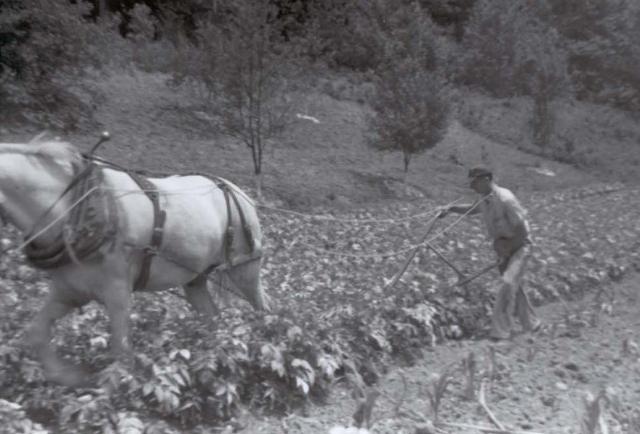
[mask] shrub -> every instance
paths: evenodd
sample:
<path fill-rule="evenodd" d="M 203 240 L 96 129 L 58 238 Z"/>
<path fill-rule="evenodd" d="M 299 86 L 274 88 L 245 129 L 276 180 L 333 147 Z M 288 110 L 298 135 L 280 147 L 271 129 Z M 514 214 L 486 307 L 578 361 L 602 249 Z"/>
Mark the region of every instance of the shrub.
<path fill-rule="evenodd" d="M 36 121 L 72 129 L 77 126 L 79 117 L 85 116 L 91 111 L 68 89 L 77 83 L 75 79 L 85 73 L 88 67 L 99 67 L 106 58 L 120 58 L 114 50 L 121 50 L 120 39 L 115 29 L 115 21 L 105 21 L 101 24 L 94 24 L 87 20 L 91 4 L 84 2 L 71 3 L 67 0 L 11 0 L 0 4 L 0 106 L 10 113 L 16 113 L 10 108 L 17 106 L 23 109 L 30 109 L 37 114 Z M 61 109 L 65 109 L 64 115 L 56 115 Z M 20 110 L 24 115 L 30 110 Z"/>
<path fill-rule="evenodd" d="M 401 151 L 403 155 L 404 170 L 407 174 L 412 156 L 432 148 L 440 141 L 445 133 L 449 110 L 449 105 L 442 90 L 443 84 L 435 75 L 421 69 L 413 62 L 408 62 L 395 66 L 379 76 L 376 82 L 376 92 L 372 102 L 373 114 L 369 119 L 372 132 L 368 142 L 372 148 L 383 151 Z"/>
<path fill-rule="evenodd" d="M 88 42 L 90 31 L 83 17 L 88 11 L 87 3 L 72 4 L 67 1 L 26 0 L 22 2 L 12 1 L 4 3 L 0 8 L 1 13 L 0 26 L 0 69 L 4 75 L 35 86 L 42 85 L 56 73 L 64 70 L 69 73 L 77 73 L 88 60 Z"/>

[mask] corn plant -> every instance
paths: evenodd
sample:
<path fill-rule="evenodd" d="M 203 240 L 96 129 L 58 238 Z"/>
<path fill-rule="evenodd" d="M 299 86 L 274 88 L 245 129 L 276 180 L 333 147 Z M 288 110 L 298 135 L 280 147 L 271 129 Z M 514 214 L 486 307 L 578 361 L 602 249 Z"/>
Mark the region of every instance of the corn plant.
<path fill-rule="evenodd" d="M 591 393 L 587 393 L 583 398 L 584 413 L 580 422 L 580 434 L 596 434 L 598 433 L 605 434 L 609 433 L 607 425 L 603 418 L 602 409 L 600 403 L 607 399 L 604 390 L 594 397 Z"/>
<path fill-rule="evenodd" d="M 475 357 L 473 352 L 469 352 L 468 356 L 463 359 L 463 368 L 465 372 L 465 382 L 464 395 L 466 399 L 471 400 L 475 399 L 475 380 L 476 364 Z"/>
<path fill-rule="evenodd" d="M 434 423 L 437 423 L 438 419 L 438 411 L 448 386 L 451 382 L 452 378 L 452 370 L 449 366 L 440 374 L 434 374 L 431 379 L 429 386 L 427 388 L 426 392 L 429 399 L 430 407 L 433 413 Z"/>
<path fill-rule="evenodd" d="M 353 416 L 355 426 L 358 428 L 363 428 L 369 429 L 372 424 L 372 416 L 374 407 L 377 399 L 381 393 L 377 389 L 370 387 L 365 392 L 364 398 L 359 399 L 358 402 L 357 408 Z"/>

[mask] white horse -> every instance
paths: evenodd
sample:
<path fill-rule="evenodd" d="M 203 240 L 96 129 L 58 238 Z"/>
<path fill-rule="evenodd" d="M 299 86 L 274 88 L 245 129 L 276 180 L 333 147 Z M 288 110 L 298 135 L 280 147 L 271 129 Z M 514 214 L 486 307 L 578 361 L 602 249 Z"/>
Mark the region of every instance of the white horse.
<path fill-rule="evenodd" d="M 207 273 L 219 266 L 232 290 L 242 295 L 257 309 L 268 309 L 268 302 L 261 286 L 260 275 L 262 245 L 259 221 L 253 201 L 228 181 L 196 175 L 149 178 L 146 185 L 157 191 L 157 207 L 130 174 L 104 162 L 86 158 L 67 142 L 38 142 L 25 144 L 0 144 L 0 209 L 8 220 L 34 240 L 28 245 L 36 252 L 61 244 L 66 260 L 46 266 L 53 283 L 47 301 L 35 318 L 27 337 L 37 351 L 49 380 L 74 386 L 84 381 L 79 370 L 62 362 L 50 344 L 52 324 L 75 308 L 94 300 L 102 303 L 108 312 L 111 328 L 111 350 L 117 357 L 129 352 L 129 316 L 133 289 L 153 291 L 182 286 L 188 301 L 199 313 L 210 316 L 218 312 L 207 289 Z M 83 241 L 81 235 L 95 238 L 103 226 L 91 227 L 91 219 L 108 208 L 105 220 L 112 223 L 112 231 L 102 238 L 106 241 L 82 257 Z M 70 216 L 85 202 L 94 200 L 93 209 L 82 211 L 90 214 L 88 228 L 78 229 L 73 223 L 82 225 L 83 219 L 70 220 Z M 99 182 L 92 185 L 79 183 L 68 188 L 89 164 L 94 164 L 91 173 Z M 164 224 L 158 224 L 158 208 L 164 213 Z M 159 245 L 152 245 L 152 238 L 161 234 Z"/>

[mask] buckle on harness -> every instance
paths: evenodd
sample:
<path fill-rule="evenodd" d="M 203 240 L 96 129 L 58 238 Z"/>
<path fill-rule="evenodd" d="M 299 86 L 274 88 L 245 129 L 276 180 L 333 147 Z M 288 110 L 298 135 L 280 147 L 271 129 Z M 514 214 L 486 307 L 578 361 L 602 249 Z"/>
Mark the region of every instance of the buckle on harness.
<path fill-rule="evenodd" d="M 159 249 L 153 246 L 146 246 L 142 248 L 142 251 L 145 257 L 148 256 L 157 256 L 159 253 Z"/>

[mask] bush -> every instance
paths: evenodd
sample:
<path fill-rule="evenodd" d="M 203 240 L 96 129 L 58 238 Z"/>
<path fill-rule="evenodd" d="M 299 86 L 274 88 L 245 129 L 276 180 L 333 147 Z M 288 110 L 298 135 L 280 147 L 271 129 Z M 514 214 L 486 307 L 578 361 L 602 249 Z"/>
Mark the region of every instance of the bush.
<path fill-rule="evenodd" d="M 83 17 L 88 11 L 87 3 L 81 3 L 75 5 L 63 0 L 52 1 L 40 0 L 25 0 L 21 2 L 12 1 L 0 6 L 1 17 L 0 24 L 0 68 L 3 74 L 15 77 L 17 80 L 34 85 L 40 85 L 58 72 L 76 73 L 89 59 L 88 41 L 90 36 L 90 31 Z"/>
<path fill-rule="evenodd" d="M 372 132 L 368 142 L 372 148 L 383 151 L 403 151 L 404 172 L 407 173 L 412 156 L 432 148 L 441 140 L 446 131 L 449 107 L 442 90 L 443 84 L 435 75 L 422 70 L 414 64 L 408 63 L 391 69 L 377 80 L 376 93 L 372 103 L 374 114 L 368 119 Z"/>
<path fill-rule="evenodd" d="M 539 4 L 523 1 L 501 1 L 479 0 L 475 5 L 465 33 L 462 45 L 464 56 L 458 78 L 464 83 L 480 88 L 497 97 L 506 97 L 518 95 L 537 95 L 541 93 L 551 94 L 556 96 L 569 88 L 566 53 L 563 48 L 558 32 L 542 17 L 545 8 Z"/>
<path fill-rule="evenodd" d="M 446 130 L 449 109 L 449 105 L 445 97 L 445 82 L 438 77 L 436 72 L 438 64 L 436 38 L 431 30 L 433 25 L 424 12 L 419 7 L 400 9 L 388 18 L 389 27 L 385 36 L 385 56 L 376 73 L 376 91 L 372 102 L 373 114 L 369 121 L 373 133 L 369 139 L 369 145 L 378 150 L 387 151 L 402 151 L 404 159 L 404 170 L 406 174 L 412 156 L 435 146 L 442 138 Z"/>
<path fill-rule="evenodd" d="M 640 50 L 636 41 L 640 23 L 637 18 L 640 11 L 640 5 L 636 2 L 613 2 L 605 0 L 596 0 L 585 3 L 579 0 L 566 0 L 562 2 L 551 2 L 550 9 L 552 22 L 564 38 L 569 54 L 569 67 L 577 96 L 582 99 L 601 104 L 610 104 L 626 110 L 640 110 L 640 105 Z"/>
<path fill-rule="evenodd" d="M 91 67 L 99 68 L 107 61 L 129 62 L 124 41 L 117 32 L 118 17 L 96 24 L 87 19 L 92 4 L 84 2 L 71 3 L 67 0 L 11 0 L 0 4 L 0 106 L 9 114 L 20 113 L 25 120 L 48 124 L 55 127 L 74 129 L 82 117 L 86 117 L 91 111 L 89 106 L 81 101 L 70 89 L 78 86 L 77 78 L 81 76 Z"/>

